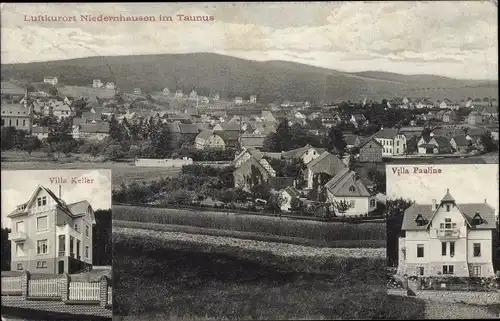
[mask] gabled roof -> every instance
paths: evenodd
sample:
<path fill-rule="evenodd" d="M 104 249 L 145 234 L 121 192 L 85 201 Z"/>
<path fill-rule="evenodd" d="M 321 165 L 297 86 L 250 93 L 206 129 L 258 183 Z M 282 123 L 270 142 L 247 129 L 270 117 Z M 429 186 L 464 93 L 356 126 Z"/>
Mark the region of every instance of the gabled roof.
<path fill-rule="evenodd" d="M 244 147 L 241 153 L 238 154 L 235 158 L 235 162 L 245 154 L 248 153 L 254 158 L 258 161 L 260 161 L 261 158 L 262 160 L 263 155 L 262 153 L 254 148 L 248 147 Z"/>
<path fill-rule="evenodd" d="M 93 133 L 109 133 L 109 123 L 105 122 L 101 123 L 86 123 L 80 124 L 78 125 L 79 129 L 80 132 Z"/>
<path fill-rule="evenodd" d="M 222 131 L 235 131 L 239 132 L 241 129 L 241 127 L 239 123 L 220 123 L 222 124 L 218 124 L 222 129 Z"/>
<path fill-rule="evenodd" d="M 359 145 L 359 149 L 363 148 L 366 145 L 371 142 L 377 146 L 381 148 L 383 148 L 383 145 L 377 141 L 374 137 L 370 137 L 366 139 Z"/>
<path fill-rule="evenodd" d="M 281 155 L 285 158 L 298 158 L 311 149 L 313 149 L 317 151 L 319 153 L 315 148 L 308 144 L 304 146 L 293 150 L 286 151 Z"/>
<path fill-rule="evenodd" d="M 495 214 L 495 210 L 490 205 L 486 203 L 477 203 L 455 204 L 457 208 L 464 218 L 471 229 L 496 229 Z M 430 227 L 432 220 L 437 212 L 437 210 L 433 209 L 431 204 L 414 204 L 405 211 L 402 226 L 402 230 L 424 230 Z M 417 215 L 421 215 L 427 222 L 427 224 L 422 226 L 417 226 L 415 220 Z M 484 223 L 480 225 L 473 225 L 473 219 L 476 213 L 479 213 Z M 446 194 L 443 199 L 449 198 Z"/>
<path fill-rule="evenodd" d="M 374 138 L 387 139 L 391 139 L 395 138 L 396 135 L 398 135 L 398 129 L 394 128 L 384 128 L 382 129 L 374 135 Z"/>
<path fill-rule="evenodd" d="M 239 141 L 240 134 L 239 131 L 215 131 L 226 143 L 231 142 Z"/>
<path fill-rule="evenodd" d="M 205 141 L 209 139 L 209 137 L 213 135 L 214 134 L 213 130 L 207 129 L 203 130 L 196 136 L 196 141 Z"/>
<path fill-rule="evenodd" d="M 243 134 L 240 138 L 240 145 L 243 147 L 259 147 L 259 148 L 263 146 L 266 136 L 256 135 L 251 135 L 243 136 Z"/>
<path fill-rule="evenodd" d="M 447 192 L 441 201 L 442 202 L 455 202 L 455 200 L 451 195 L 449 191 L 449 189 L 447 189 Z"/>
<path fill-rule="evenodd" d="M 321 172 L 326 173 L 330 175 L 336 175 L 340 171 L 346 168 L 346 165 L 336 156 L 327 152 L 321 153 L 321 155 L 310 162 L 307 165 L 308 170 L 310 170 L 315 173 L 319 173 Z"/>
<path fill-rule="evenodd" d="M 344 140 L 347 144 L 348 145 L 356 145 L 356 141 L 360 142 L 359 141 L 359 136 L 352 134 L 344 134 Z"/>
<path fill-rule="evenodd" d="M 345 168 L 334 176 L 332 179 L 325 184 L 325 188 L 333 195 L 337 197 L 368 197 L 372 195 L 368 190 L 362 181 L 357 175 L 356 173 L 352 171 L 347 168 Z"/>
<path fill-rule="evenodd" d="M 469 144 L 467 140 L 466 135 L 457 135 L 452 138 L 455 142 L 456 145 L 459 146 L 463 147 L 464 146 L 468 146 L 468 144 Z"/>
<path fill-rule="evenodd" d="M 438 136 L 433 136 L 434 140 L 435 140 L 439 147 L 443 148 L 444 147 L 451 147 L 450 142 L 446 137 Z"/>

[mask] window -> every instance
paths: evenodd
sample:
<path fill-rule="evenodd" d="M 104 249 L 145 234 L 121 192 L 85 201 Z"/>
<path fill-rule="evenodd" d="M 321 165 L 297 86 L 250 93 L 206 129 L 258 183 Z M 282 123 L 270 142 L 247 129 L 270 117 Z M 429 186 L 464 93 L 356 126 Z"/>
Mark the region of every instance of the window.
<path fill-rule="evenodd" d="M 355 206 L 355 201 L 353 200 L 352 199 L 349 203 L 351 208 L 354 208 Z"/>
<path fill-rule="evenodd" d="M 9 126 L 13 125 L 12 124 L 12 119 L 9 119 Z"/>
<path fill-rule="evenodd" d="M 398 142 L 397 140 L 396 145 L 399 146 L 399 141 Z"/>
<path fill-rule="evenodd" d="M 75 224 L 74 227 L 75 231 L 79 231 L 79 229 L 78 224 Z"/>
<path fill-rule="evenodd" d="M 48 229 L 48 217 L 46 216 L 42 216 L 37 218 L 37 231 L 46 230 Z"/>
<path fill-rule="evenodd" d="M 481 244 L 479 243 L 474 243 L 473 246 L 473 251 L 474 257 L 480 257 L 481 255 Z"/>
<path fill-rule="evenodd" d="M 19 256 L 23 256 L 25 255 L 24 250 L 24 243 L 16 243 L 16 255 Z"/>
<path fill-rule="evenodd" d="M 450 205 L 447 204 L 446 207 L 446 211 L 449 212 L 450 212 Z"/>
<path fill-rule="evenodd" d="M 48 252 L 48 240 L 44 239 L 46 240 L 38 240 L 37 243 L 37 254 L 47 254 Z"/>
<path fill-rule="evenodd" d="M 425 275 L 424 274 L 424 267 L 418 267 L 418 274 L 421 276 Z"/>
<path fill-rule="evenodd" d="M 41 197 L 37 198 L 37 205 L 39 206 L 43 206 L 47 205 L 47 200 L 46 196 Z"/>
<path fill-rule="evenodd" d="M 349 189 L 350 192 L 354 192 L 355 190 L 354 186 L 350 186 Z"/>
<path fill-rule="evenodd" d="M 86 225 L 85 232 L 85 236 L 88 237 L 90 236 L 90 232 L 89 227 L 90 226 Z"/>
<path fill-rule="evenodd" d="M 482 223 L 482 219 L 478 212 L 476 212 L 474 217 L 473 220 L 473 225 L 480 225 Z"/>
<path fill-rule="evenodd" d="M 476 277 L 481 277 L 481 266 L 474 266 L 473 269 L 473 276 Z"/>
<path fill-rule="evenodd" d="M 451 223 L 451 219 L 449 218 L 445 218 L 445 227 L 446 229 L 450 229 L 452 225 Z"/>
<path fill-rule="evenodd" d="M 25 232 L 25 228 L 24 221 L 18 221 L 20 222 L 16 222 L 16 231 L 19 232 Z"/>
<path fill-rule="evenodd" d="M 444 223 L 440 223 L 440 228 L 443 229 L 444 229 Z"/>
<path fill-rule="evenodd" d="M 23 270 L 23 266 L 22 263 L 18 263 L 17 266 L 17 270 Z"/>
<path fill-rule="evenodd" d="M 16 119 L 16 126 L 19 126 L 19 121 L 20 120 Z M 18 111 L 18 113 L 19 113 L 19 112 Z"/>
<path fill-rule="evenodd" d="M 26 126 L 26 120 L 23 120 L 23 126 Z"/>
<path fill-rule="evenodd" d="M 47 262 L 45 261 L 37 261 L 37 266 L 35 267 L 40 268 L 47 268 Z"/>
<path fill-rule="evenodd" d="M 424 245 L 422 244 L 418 244 L 417 247 L 417 257 L 420 258 L 424 257 Z"/>
<path fill-rule="evenodd" d="M 442 256 L 446 256 L 447 250 L 447 242 L 442 242 Z"/>
<path fill-rule="evenodd" d="M 85 249 L 85 258 L 89 258 L 89 246 L 86 246 Z"/>
<path fill-rule="evenodd" d="M 376 206 L 376 202 L 375 199 L 371 199 L 370 202 L 370 207 L 375 207 Z"/>
<path fill-rule="evenodd" d="M 454 266 L 452 265 L 443 265 L 443 274 L 447 274 L 450 275 L 454 274 Z"/>
<path fill-rule="evenodd" d="M 455 253 L 455 242 L 450 242 L 450 256 L 452 256 L 453 257 Z"/>

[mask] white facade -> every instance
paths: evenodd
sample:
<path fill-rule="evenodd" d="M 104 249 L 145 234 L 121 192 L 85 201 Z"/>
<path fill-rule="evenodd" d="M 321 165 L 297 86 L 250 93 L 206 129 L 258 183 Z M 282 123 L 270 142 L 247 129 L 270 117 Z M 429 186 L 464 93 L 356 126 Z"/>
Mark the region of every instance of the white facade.
<path fill-rule="evenodd" d="M 327 194 L 328 202 L 332 203 L 339 202 L 343 201 L 349 203 L 350 207 L 346 212 L 342 214 L 338 213 L 337 215 L 353 216 L 358 215 L 363 215 L 371 212 L 376 209 L 377 205 L 376 196 L 364 197 L 350 197 L 352 196 L 344 197 L 334 197 L 328 190 Z"/>
<path fill-rule="evenodd" d="M 381 144 L 383 148 L 382 151 L 382 155 L 385 156 L 391 156 L 404 155 L 407 147 L 406 142 L 406 136 L 401 134 L 397 134 L 392 138 L 383 138 L 375 137 L 376 140 Z"/>
<path fill-rule="evenodd" d="M 94 79 L 93 82 L 93 88 L 100 88 L 104 86 L 102 85 L 104 85 L 100 79 Z"/>

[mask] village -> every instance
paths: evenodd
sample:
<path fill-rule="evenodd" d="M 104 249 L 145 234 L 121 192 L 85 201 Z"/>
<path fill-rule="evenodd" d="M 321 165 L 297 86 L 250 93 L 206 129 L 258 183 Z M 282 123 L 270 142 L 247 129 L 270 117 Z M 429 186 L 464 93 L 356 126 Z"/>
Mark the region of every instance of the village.
<path fill-rule="evenodd" d="M 382 214 L 385 190 L 385 163 L 400 159 L 426 159 L 439 157 L 466 158 L 498 151 L 498 105 L 495 98 L 465 98 L 456 103 L 446 99 L 434 102 L 424 98 L 383 99 L 380 103 L 364 99 L 359 102 L 304 102 L 259 103 L 257 95 L 230 97 L 223 100 L 218 93 L 200 97 L 194 89 L 187 94 L 180 89 L 172 90 L 165 88 L 161 92 L 143 93 L 139 87 L 127 92 L 120 91 L 113 82 L 95 79 L 88 87 L 61 85 L 56 77 L 45 77 L 41 83 L 22 86 L 2 81 L 2 151 L 13 149 L 23 150 L 30 154 L 41 151 L 55 158 L 73 153 L 89 153 L 96 159 L 115 161 L 132 158 L 136 166 L 180 167 L 187 166 L 231 166 L 233 178 L 222 187 L 228 191 L 247 195 L 247 201 L 253 198 L 252 206 L 267 204 L 273 212 L 307 212 L 320 217 L 359 217 Z M 208 202 L 213 206 L 221 202 L 211 193 L 206 199 L 196 195 L 187 203 Z M 235 200 L 230 200 L 230 207 L 235 208 Z M 181 183 L 179 189 L 189 189 Z"/>

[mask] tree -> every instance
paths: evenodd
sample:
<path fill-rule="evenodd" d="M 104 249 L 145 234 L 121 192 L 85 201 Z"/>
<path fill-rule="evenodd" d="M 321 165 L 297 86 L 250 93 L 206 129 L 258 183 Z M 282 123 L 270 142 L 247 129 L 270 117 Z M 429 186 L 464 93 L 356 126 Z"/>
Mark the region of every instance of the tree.
<path fill-rule="evenodd" d="M 21 148 L 25 151 L 29 153 L 28 154 L 31 158 L 31 155 L 32 151 L 33 151 L 40 148 L 41 147 L 41 143 L 39 139 L 35 136 L 27 136 L 25 139 L 23 144 Z"/>
<path fill-rule="evenodd" d="M 493 152 L 498 150 L 498 145 L 494 142 L 490 133 L 489 132 L 482 135 L 481 136 L 480 140 L 483 147 L 486 152 Z"/>
<path fill-rule="evenodd" d="M 10 271 L 11 267 L 11 244 L 9 240 L 8 239 L 8 235 L 11 231 L 10 229 L 6 228 L 1 228 L 1 271 Z"/>
<path fill-rule="evenodd" d="M 123 158 L 124 154 L 120 145 L 118 144 L 110 144 L 106 149 L 104 154 L 105 154 L 106 159 L 110 160 L 115 161 L 119 159 Z"/>
<path fill-rule="evenodd" d="M 333 201 L 332 204 L 334 211 L 337 215 L 338 216 L 345 216 L 345 213 L 352 207 L 351 203 L 345 200 L 340 200 L 342 201 Z"/>
<path fill-rule="evenodd" d="M 343 154 L 347 145 L 345 141 L 344 136 L 341 130 L 340 130 L 336 127 L 332 127 L 329 131 L 328 135 L 329 139 L 329 151 L 332 151 L 336 149 L 341 155 Z"/>
<path fill-rule="evenodd" d="M 158 124 L 158 127 L 152 127 L 153 131 L 149 134 L 151 143 L 152 152 L 155 157 L 163 158 L 168 156 L 171 150 L 172 144 L 172 137 L 170 129 L 167 124 Z"/>
<path fill-rule="evenodd" d="M 93 242 L 92 246 L 93 250 L 92 257 L 94 265 L 112 265 L 112 216 L 111 209 L 103 210 L 104 209 L 99 209 L 94 212 L 96 223 L 92 228 Z"/>
<path fill-rule="evenodd" d="M 52 96 L 56 96 L 58 95 L 58 91 L 56 87 L 55 86 L 51 86 L 48 91 L 50 92 L 48 93 Z"/>
<path fill-rule="evenodd" d="M 7 126 L 9 127 L 2 127 L 1 130 L 1 151 L 13 149 L 15 147 L 16 143 L 16 138 L 17 132 L 16 128 L 12 126 Z"/>
<path fill-rule="evenodd" d="M 387 260 L 388 266 L 393 266 L 398 260 L 398 239 L 403 233 L 401 229 L 405 210 L 409 208 L 414 202 L 400 198 L 399 199 L 387 200 L 385 206 L 385 214 L 387 217 L 386 225 L 387 233 Z"/>
<path fill-rule="evenodd" d="M 113 114 L 109 122 L 109 136 L 112 140 L 117 142 L 121 142 L 123 138 L 122 133 L 119 122 L 116 119 L 114 114 Z"/>

